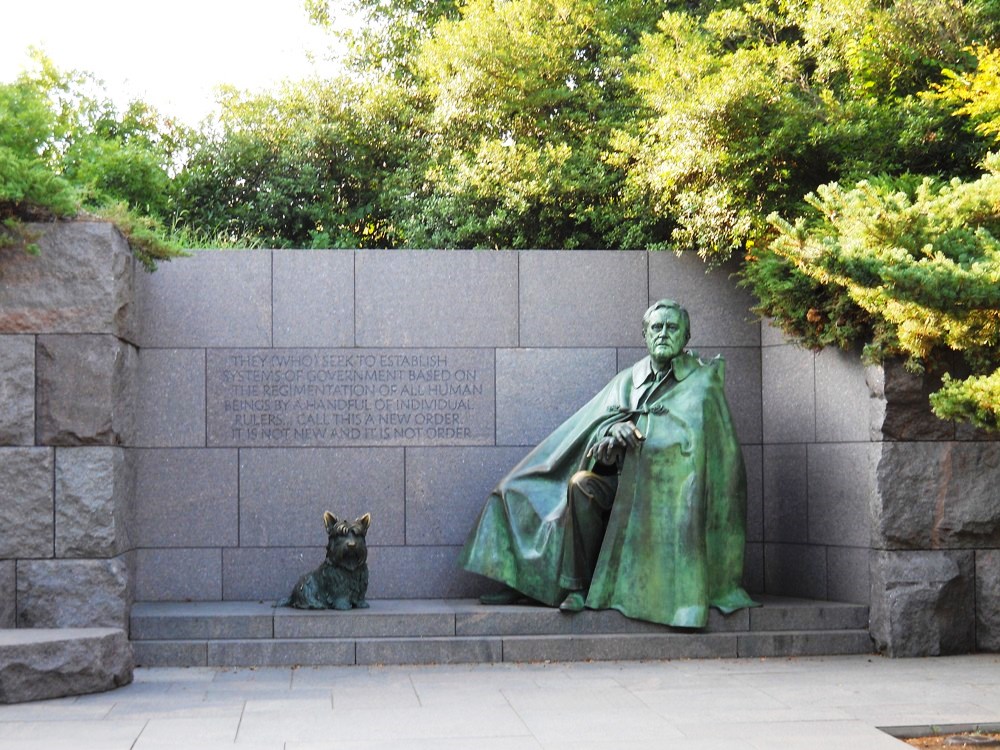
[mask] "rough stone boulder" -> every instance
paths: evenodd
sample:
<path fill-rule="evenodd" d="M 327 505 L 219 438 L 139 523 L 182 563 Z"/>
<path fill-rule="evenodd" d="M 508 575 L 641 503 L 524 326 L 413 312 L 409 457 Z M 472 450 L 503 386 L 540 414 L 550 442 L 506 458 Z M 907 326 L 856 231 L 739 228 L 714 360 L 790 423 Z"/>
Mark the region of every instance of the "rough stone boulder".
<path fill-rule="evenodd" d="M 0 704 L 39 700 L 104 691 L 125 685 L 132 681 L 134 665 L 132 649 L 124 630 L 113 628 L 67 628 L 63 629 L 14 629 L 0 630 Z"/>

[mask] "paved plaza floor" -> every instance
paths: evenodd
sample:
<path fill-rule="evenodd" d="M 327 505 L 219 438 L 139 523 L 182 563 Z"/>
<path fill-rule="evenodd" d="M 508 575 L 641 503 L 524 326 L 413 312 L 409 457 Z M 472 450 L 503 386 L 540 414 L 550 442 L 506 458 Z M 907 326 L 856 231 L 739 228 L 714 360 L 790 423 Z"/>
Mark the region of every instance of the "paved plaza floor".
<path fill-rule="evenodd" d="M 240 669 L 154 668 L 137 670 L 133 685 L 107 693 L 0 707 L 0 750 L 141 750 L 151 748 L 289 750 L 412 748 L 443 750 L 590 750 L 601 748 L 704 750 L 710 748 L 797 750 L 907 748 L 877 727 L 1000 724 L 1000 655 L 967 656 L 895 660 L 874 656 L 582 663 Z"/>

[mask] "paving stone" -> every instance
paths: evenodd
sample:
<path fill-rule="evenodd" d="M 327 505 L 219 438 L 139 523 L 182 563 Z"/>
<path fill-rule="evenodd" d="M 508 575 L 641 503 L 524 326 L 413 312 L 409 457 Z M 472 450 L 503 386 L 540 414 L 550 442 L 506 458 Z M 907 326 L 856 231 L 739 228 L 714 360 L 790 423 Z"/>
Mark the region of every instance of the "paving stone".
<path fill-rule="evenodd" d="M 0 704 L 40 700 L 105 691 L 131 683 L 133 675 L 133 657 L 126 631 L 112 628 L 80 628 L 76 629 L 30 629 L 0 630 Z"/>
<path fill-rule="evenodd" d="M 45 335 L 38 337 L 36 353 L 36 442 L 45 445 L 127 445 L 133 442 L 137 371 L 138 361 L 135 347 L 113 336 L 105 335 Z"/>
<path fill-rule="evenodd" d="M 16 445 L 29 446 L 34 444 L 35 430 L 35 337 L 28 335 L 0 335 L 0 445 Z"/>
<path fill-rule="evenodd" d="M 77 557 L 88 558 L 115 557 L 130 548 L 131 500 L 134 494 L 134 470 L 121 447 L 99 447 L 56 448 L 55 475 L 55 552 L 57 557 Z"/>
<path fill-rule="evenodd" d="M 52 448 L 0 448 L 0 558 L 52 557 L 54 548 L 54 532 L 53 511 L 54 507 L 53 470 L 54 459 Z"/>
<path fill-rule="evenodd" d="M 0 248 L 0 265 L 4 270 L 3 283 L 0 287 L 0 333 L 110 333 L 131 341 L 135 340 L 135 310 L 133 290 L 135 263 L 127 243 L 112 223 L 75 221 L 24 225 L 30 233 L 38 236 L 39 255 L 31 255 L 16 247 Z"/>

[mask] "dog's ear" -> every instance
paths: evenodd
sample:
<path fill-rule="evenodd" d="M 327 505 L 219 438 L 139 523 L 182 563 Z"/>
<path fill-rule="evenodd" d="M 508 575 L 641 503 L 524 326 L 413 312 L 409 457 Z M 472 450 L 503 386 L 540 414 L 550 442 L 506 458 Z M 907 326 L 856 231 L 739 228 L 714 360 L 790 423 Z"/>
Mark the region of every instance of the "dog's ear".
<path fill-rule="evenodd" d="M 357 519 L 355 523 L 361 528 L 361 533 L 364 534 L 366 533 L 370 525 L 371 519 L 371 513 L 367 513 Z"/>
<path fill-rule="evenodd" d="M 323 516 L 324 525 L 328 536 L 333 534 L 335 527 L 339 520 L 330 512 L 326 511 Z"/>

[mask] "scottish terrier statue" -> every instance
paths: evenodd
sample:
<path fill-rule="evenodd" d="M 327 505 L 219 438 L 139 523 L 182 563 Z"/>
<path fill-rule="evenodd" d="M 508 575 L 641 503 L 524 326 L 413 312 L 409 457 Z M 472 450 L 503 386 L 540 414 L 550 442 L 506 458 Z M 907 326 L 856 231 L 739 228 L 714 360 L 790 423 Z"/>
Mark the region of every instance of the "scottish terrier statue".
<path fill-rule="evenodd" d="M 305 609 L 325 609 L 346 610 L 370 607 L 365 598 L 369 579 L 366 538 L 371 519 L 369 512 L 353 521 L 340 520 L 327 510 L 323 518 L 328 537 L 326 559 L 317 569 L 302 576 L 296 584 L 290 596 L 277 605 Z"/>

